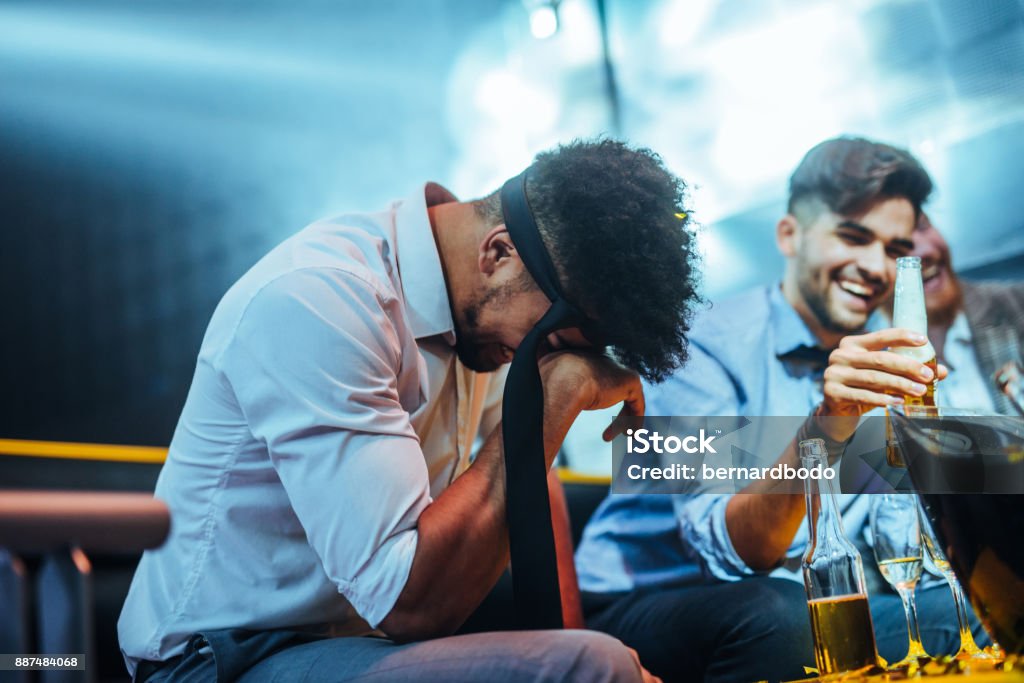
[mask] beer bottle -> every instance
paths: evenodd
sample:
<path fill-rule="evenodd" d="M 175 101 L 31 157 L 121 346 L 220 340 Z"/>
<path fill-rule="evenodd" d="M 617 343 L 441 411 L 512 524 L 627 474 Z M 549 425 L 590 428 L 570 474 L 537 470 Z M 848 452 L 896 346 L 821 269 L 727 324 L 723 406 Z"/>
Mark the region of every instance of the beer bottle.
<path fill-rule="evenodd" d="M 928 327 L 921 269 L 921 262 L 919 257 L 910 256 L 897 258 L 897 273 L 894 296 L 893 326 L 907 329 L 927 337 Z M 928 366 L 933 371 L 933 379 L 928 383 L 926 393 L 922 396 L 904 395 L 904 405 L 914 405 L 935 406 L 935 376 L 937 376 L 937 361 L 935 349 L 929 341 L 922 346 L 906 347 L 892 347 L 892 351 L 918 361 Z"/>
<path fill-rule="evenodd" d="M 804 479 L 810 541 L 801 564 L 808 602 L 816 665 L 821 677 L 844 672 L 873 672 L 886 665 L 877 653 L 861 557 L 855 546 L 845 537 L 831 479 Z M 810 439 L 799 442 L 801 465 L 809 470 L 818 465 L 828 467 L 828 455 L 823 439 Z"/>
<path fill-rule="evenodd" d="M 927 337 L 927 317 L 921 270 L 921 262 L 919 257 L 909 256 L 897 259 L 897 274 L 894 293 L 893 326 L 907 329 Z M 937 363 L 936 352 L 929 341 L 922 346 L 908 347 L 894 347 L 889 350 L 918 361 L 928 366 L 933 371 L 933 378 L 926 386 L 926 392 L 923 396 L 907 395 L 903 396 L 905 406 L 935 406 L 935 377 L 937 373 Z M 886 413 L 886 458 L 889 466 L 905 468 L 906 464 L 899 446 L 895 441 L 888 407 Z"/>

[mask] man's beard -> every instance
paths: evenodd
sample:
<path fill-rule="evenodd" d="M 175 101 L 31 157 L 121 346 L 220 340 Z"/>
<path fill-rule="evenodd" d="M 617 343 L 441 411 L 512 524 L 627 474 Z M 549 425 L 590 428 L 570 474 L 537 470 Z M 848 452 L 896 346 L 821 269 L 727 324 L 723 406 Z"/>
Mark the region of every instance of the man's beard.
<path fill-rule="evenodd" d="M 950 279 L 948 286 L 953 291 L 937 306 L 930 306 L 927 312 L 929 325 L 940 327 L 946 327 L 950 326 L 963 306 L 963 294 L 959 279 L 948 265 L 944 276 Z"/>
<path fill-rule="evenodd" d="M 848 319 L 841 314 L 833 316 L 828 291 L 833 284 L 830 278 L 824 292 L 815 287 L 816 283 L 808 278 L 801 278 L 798 283 L 798 287 L 806 304 L 821 326 L 829 331 L 846 335 L 862 331 L 871 313 L 864 315 L 863 319 L 857 321 Z"/>
<path fill-rule="evenodd" d="M 455 351 L 458 358 L 463 365 L 476 372 L 487 373 L 498 369 L 501 364 L 489 358 L 485 358 L 482 353 L 483 345 L 478 343 L 473 335 L 464 331 L 456 323 L 456 336 Z"/>
<path fill-rule="evenodd" d="M 480 339 L 479 321 L 481 313 L 485 306 L 499 307 L 508 303 L 515 294 L 529 290 L 530 280 L 526 278 L 521 278 L 519 282 L 504 285 L 488 290 L 475 302 L 465 308 L 462 316 L 464 323 L 460 325 L 459 316 L 455 316 L 455 330 L 456 336 L 455 351 L 462 364 L 473 371 L 486 373 L 496 371 L 503 363 L 485 355 L 486 350 L 495 346 L 498 342 L 485 342 Z"/>

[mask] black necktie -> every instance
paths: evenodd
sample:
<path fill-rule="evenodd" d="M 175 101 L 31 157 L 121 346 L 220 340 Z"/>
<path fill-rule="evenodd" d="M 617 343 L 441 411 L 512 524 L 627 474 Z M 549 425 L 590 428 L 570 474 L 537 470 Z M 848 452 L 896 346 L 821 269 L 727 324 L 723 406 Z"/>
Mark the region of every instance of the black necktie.
<path fill-rule="evenodd" d="M 543 421 L 543 388 L 537 364 L 537 355 L 540 345 L 551 332 L 569 327 L 583 326 L 586 322 L 584 316 L 564 298 L 554 266 L 537 229 L 526 195 L 526 172 L 506 182 L 501 191 L 502 206 L 506 227 L 520 257 L 531 276 L 552 303 L 551 307 L 518 346 L 508 373 L 503 395 L 503 440 L 506 477 L 506 517 L 508 526 L 516 620 L 519 629 L 557 629 L 563 626 L 554 539 L 544 454 Z"/>
<path fill-rule="evenodd" d="M 779 356 L 780 360 L 799 363 L 806 365 L 814 372 L 821 372 L 828 366 L 831 350 L 821 348 L 817 346 L 810 346 L 802 344 Z"/>

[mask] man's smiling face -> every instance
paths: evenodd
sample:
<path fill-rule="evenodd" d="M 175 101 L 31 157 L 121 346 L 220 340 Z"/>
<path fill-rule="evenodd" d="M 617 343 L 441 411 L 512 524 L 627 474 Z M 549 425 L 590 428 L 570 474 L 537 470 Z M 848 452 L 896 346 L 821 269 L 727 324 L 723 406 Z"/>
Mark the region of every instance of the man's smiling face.
<path fill-rule="evenodd" d="M 915 222 L 914 206 L 904 197 L 880 199 L 861 214 L 845 216 L 824 209 L 812 220 L 797 229 L 795 261 L 799 294 L 808 311 L 816 318 L 821 327 L 832 332 L 846 334 L 862 330 L 870 315 L 890 294 L 895 278 L 895 259 L 910 253 Z"/>
<path fill-rule="evenodd" d="M 943 236 L 933 225 L 927 215 L 922 213 L 913 235 L 914 245 L 913 255 L 921 257 L 923 283 L 929 322 L 951 322 L 960 308 L 961 300 L 961 292 L 959 282 L 952 268 L 949 246 Z"/>

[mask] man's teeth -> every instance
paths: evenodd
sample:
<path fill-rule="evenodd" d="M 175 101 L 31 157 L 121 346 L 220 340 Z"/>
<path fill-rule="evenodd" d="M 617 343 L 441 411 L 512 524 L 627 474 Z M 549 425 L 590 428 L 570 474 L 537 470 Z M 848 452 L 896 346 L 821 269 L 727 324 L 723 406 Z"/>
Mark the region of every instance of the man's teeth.
<path fill-rule="evenodd" d="M 939 264 L 932 264 L 922 269 L 922 279 L 926 281 L 931 279 L 939 274 Z"/>
<path fill-rule="evenodd" d="M 844 290 L 859 297 L 869 297 L 873 295 L 873 289 L 855 282 L 845 281 L 840 281 L 839 286 Z"/>

